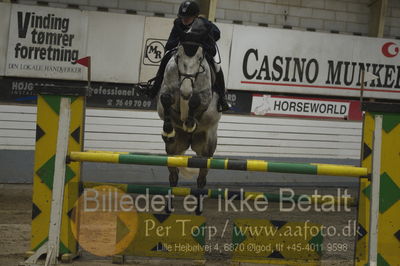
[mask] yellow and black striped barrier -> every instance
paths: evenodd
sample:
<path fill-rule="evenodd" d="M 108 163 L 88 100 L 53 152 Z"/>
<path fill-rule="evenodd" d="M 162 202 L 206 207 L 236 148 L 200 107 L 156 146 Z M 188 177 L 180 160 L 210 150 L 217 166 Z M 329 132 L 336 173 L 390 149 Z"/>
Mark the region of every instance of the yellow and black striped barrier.
<path fill-rule="evenodd" d="M 325 164 L 303 163 L 271 162 L 260 160 L 223 159 L 183 156 L 171 156 L 149 155 L 134 154 L 112 153 L 86 152 L 71 152 L 68 160 L 78 162 L 99 162 L 108 163 L 129 164 L 148 165 L 176 167 L 203 168 L 233 170 L 270 172 L 289 173 L 318 175 L 341 176 L 358 177 L 367 175 L 367 168 L 342 165 Z"/>

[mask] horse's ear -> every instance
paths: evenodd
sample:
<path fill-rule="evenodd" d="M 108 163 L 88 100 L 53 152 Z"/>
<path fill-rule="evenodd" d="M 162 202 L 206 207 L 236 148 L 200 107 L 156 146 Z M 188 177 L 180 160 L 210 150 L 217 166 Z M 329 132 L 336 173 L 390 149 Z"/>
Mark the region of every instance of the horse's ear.
<path fill-rule="evenodd" d="M 177 49 L 177 53 L 180 54 L 182 54 L 183 50 L 183 46 L 182 45 L 178 45 Z"/>
<path fill-rule="evenodd" d="M 181 45 L 179 45 L 177 49 L 176 55 L 179 56 L 184 56 L 185 52 L 184 51 L 184 47 Z"/>

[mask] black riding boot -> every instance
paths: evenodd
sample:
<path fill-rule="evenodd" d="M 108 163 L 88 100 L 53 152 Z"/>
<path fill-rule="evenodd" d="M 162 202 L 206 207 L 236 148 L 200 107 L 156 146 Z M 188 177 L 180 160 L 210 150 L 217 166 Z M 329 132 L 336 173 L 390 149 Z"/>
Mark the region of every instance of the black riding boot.
<path fill-rule="evenodd" d="M 161 86 L 163 79 L 166 66 L 173 54 L 172 52 L 167 52 L 162 59 L 158 70 L 156 76 L 148 81 L 147 86 L 147 91 L 145 92 L 148 97 L 152 99 L 156 97 L 161 87 Z"/>
<path fill-rule="evenodd" d="M 215 89 L 219 97 L 217 109 L 219 113 L 220 112 L 226 111 L 230 109 L 230 107 L 226 100 L 225 93 L 225 87 L 224 76 L 222 70 L 222 68 L 220 71 L 216 73 Z"/>

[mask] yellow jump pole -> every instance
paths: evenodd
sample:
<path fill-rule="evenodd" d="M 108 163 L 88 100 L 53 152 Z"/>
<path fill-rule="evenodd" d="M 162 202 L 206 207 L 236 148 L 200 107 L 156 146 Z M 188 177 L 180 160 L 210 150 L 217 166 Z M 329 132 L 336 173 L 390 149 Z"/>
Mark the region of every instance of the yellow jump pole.
<path fill-rule="evenodd" d="M 196 157 L 176 157 L 170 156 L 148 155 L 132 154 L 110 153 L 86 152 L 71 152 L 68 157 L 70 161 L 81 162 L 93 162 L 112 163 L 127 164 L 150 165 L 175 167 L 203 168 L 233 170 L 270 172 L 291 173 L 302 174 L 340 176 L 358 177 L 367 175 L 367 168 L 339 165 L 300 163 L 270 162 L 261 160 L 220 159 Z"/>

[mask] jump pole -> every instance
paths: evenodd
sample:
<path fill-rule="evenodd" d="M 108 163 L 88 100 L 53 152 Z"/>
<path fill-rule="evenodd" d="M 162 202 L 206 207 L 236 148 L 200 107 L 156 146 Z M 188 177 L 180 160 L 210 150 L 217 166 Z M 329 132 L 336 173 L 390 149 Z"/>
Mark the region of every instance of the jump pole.
<path fill-rule="evenodd" d="M 270 172 L 303 174 L 318 175 L 341 176 L 358 177 L 367 175 L 367 168 L 350 166 L 328 164 L 296 163 L 274 162 L 270 162 L 262 160 L 219 159 L 198 157 L 178 156 L 165 156 L 151 155 L 129 154 L 108 153 L 88 152 L 69 152 L 68 160 L 72 162 L 94 162 L 109 163 L 126 164 L 149 165 L 176 167 L 203 168 L 231 170 Z"/>

